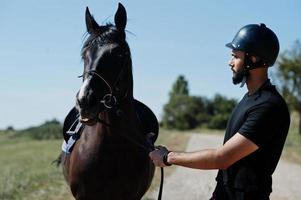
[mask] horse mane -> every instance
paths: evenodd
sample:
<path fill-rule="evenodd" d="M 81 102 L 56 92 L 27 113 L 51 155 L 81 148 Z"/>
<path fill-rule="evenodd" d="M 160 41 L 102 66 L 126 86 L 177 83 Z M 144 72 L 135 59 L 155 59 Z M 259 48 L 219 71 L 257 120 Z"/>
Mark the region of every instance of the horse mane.
<path fill-rule="evenodd" d="M 85 41 L 81 51 L 81 54 L 82 56 L 86 49 L 92 46 L 96 43 L 98 45 L 103 45 L 113 43 L 117 43 L 120 45 L 124 45 L 125 50 L 129 52 L 129 47 L 125 39 L 125 33 L 123 32 L 118 31 L 116 27 L 112 24 L 111 23 L 107 23 L 107 24 L 103 26 L 99 26 L 97 31 L 89 36 L 87 40 Z"/>

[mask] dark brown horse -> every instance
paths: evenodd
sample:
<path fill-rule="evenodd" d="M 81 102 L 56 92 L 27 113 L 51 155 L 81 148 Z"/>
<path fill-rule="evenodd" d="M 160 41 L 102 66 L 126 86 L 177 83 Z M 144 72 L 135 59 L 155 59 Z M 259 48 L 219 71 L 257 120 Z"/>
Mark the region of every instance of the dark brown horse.
<path fill-rule="evenodd" d="M 133 88 L 132 65 L 130 51 L 129 47 L 125 39 L 125 28 L 127 20 L 125 8 L 120 3 L 118 9 L 115 15 L 115 25 L 109 24 L 100 27 L 86 8 L 86 23 L 89 36 L 83 46 L 82 51 L 82 57 L 84 62 L 83 83 L 76 97 L 76 108 L 79 115 L 79 120 L 84 126 L 81 135 L 75 144 L 70 154 L 63 153 L 62 159 L 64 175 L 71 189 L 73 196 L 78 200 L 140 200 L 149 187 L 154 173 L 154 166 L 148 156 L 148 150 L 149 146 L 141 128 L 140 121 L 135 111 L 135 101 L 133 97 Z"/>

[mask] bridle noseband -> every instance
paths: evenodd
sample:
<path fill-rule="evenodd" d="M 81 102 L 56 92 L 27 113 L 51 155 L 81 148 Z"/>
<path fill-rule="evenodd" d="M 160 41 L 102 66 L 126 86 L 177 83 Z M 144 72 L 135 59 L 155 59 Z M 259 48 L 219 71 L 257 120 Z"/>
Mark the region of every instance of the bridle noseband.
<path fill-rule="evenodd" d="M 110 85 L 108 81 L 95 70 L 90 70 L 85 72 L 80 76 L 78 76 L 79 78 L 84 77 L 85 74 L 89 75 L 87 76 L 91 76 L 95 75 L 102 80 L 103 83 L 108 87 L 109 91 L 109 93 L 105 94 L 102 98 L 102 99 L 98 101 L 98 102 L 104 106 L 104 108 L 109 110 L 116 106 L 118 103 L 125 99 L 128 95 L 128 89 L 130 88 L 127 88 L 125 93 L 123 97 L 118 101 L 116 96 L 113 94 L 113 90 L 116 86 L 121 77 L 121 75 L 123 72 L 125 67 L 123 65 L 123 67 L 119 73 L 113 85 L 113 87 Z"/>

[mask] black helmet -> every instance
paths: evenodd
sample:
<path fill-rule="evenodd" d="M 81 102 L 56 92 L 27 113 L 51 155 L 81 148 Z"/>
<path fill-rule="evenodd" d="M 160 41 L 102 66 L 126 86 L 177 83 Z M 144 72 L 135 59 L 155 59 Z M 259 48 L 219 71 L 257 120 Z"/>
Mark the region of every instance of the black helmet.
<path fill-rule="evenodd" d="M 225 45 L 232 49 L 236 50 L 240 50 L 245 52 L 251 55 L 257 56 L 261 58 L 264 65 L 267 66 L 272 66 L 275 62 L 277 58 L 279 51 L 279 44 L 278 39 L 275 33 L 270 29 L 265 26 L 265 24 L 250 24 L 241 28 L 235 36 L 232 42 Z"/>

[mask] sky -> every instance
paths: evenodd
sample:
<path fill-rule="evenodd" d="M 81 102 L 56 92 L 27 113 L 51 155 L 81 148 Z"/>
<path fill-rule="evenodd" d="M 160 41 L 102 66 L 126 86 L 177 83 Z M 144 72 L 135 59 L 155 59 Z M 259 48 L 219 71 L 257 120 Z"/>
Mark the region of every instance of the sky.
<path fill-rule="evenodd" d="M 231 41 L 238 30 L 244 25 L 251 24 L 264 23 L 276 33 L 280 42 L 280 53 L 290 48 L 297 39 L 301 40 L 301 28 L 300 24 L 301 16 L 301 1 L 295 0 L 280 1 L 270 0 L 241 1 L 237 0 L 196 0 L 192 1 L 168 0 L 156 0 L 150 1 L 134 0 L 120 1 L 127 10 L 128 21 L 126 26 L 127 34 L 127 40 L 131 49 L 133 63 L 134 91 L 135 98 L 143 102 L 151 108 L 160 120 L 163 106 L 168 100 L 168 94 L 173 83 L 179 75 L 184 75 L 189 83 L 190 94 L 211 98 L 218 93 L 230 98 L 240 99 L 247 89 L 232 85 L 232 73 L 228 65 L 231 51 L 225 47 L 226 43 Z M 99 24 L 103 24 L 114 21 L 114 17 L 119 1 L 111 0 L 86 1 L 82 0 L 0 0 L 0 129 L 12 126 L 17 129 L 38 125 L 48 120 L 57 119 L 62 122 L 67 113 L 75 105 L 75 95 L 81 84 L 81 80 L 76 77 L 82 73 L 83 65 L 80 56 L 80 50 L 83 44 L 86 31 L 84 16 L 86 5 Z"/>

